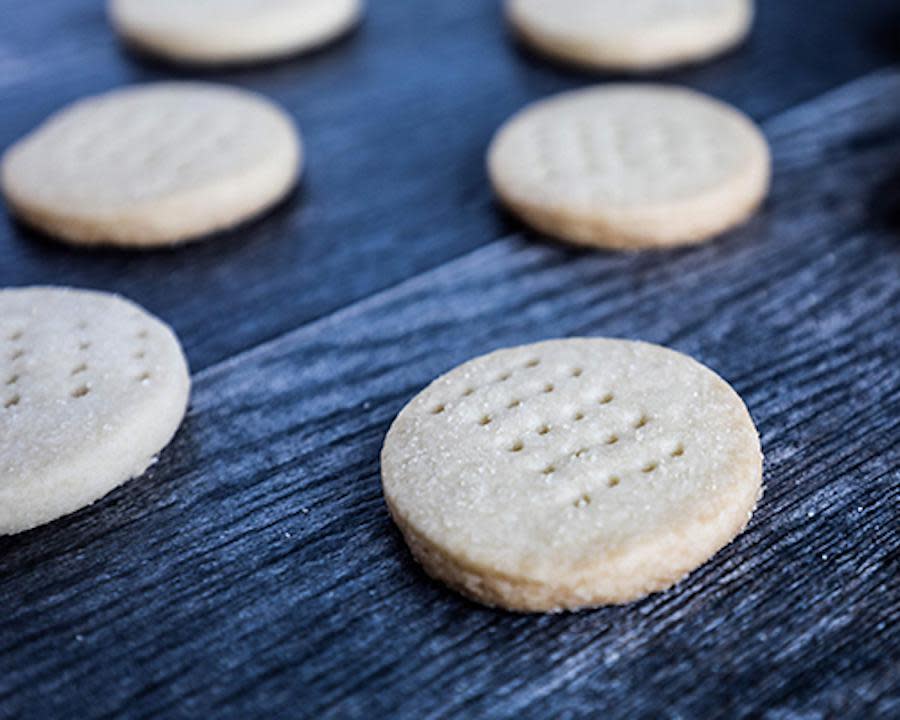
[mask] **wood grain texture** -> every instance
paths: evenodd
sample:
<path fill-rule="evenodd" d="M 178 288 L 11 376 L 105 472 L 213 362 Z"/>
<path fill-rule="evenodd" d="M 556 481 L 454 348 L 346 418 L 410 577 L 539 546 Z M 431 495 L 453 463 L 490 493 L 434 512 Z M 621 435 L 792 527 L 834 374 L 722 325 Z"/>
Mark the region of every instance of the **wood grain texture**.
<path fill-rule="evenodd" d="M 704 248 L 636 255 L 577 252 L 516 233 L 198 374 L 188 422 L 151 472 L 79 514 L 0 544 L 0 717 L 462 717 L 888 718 L 900 713 L 897 661 L 900 644 L 900 212 L 900 71 L 883 71 L 774 118 L 765 125 L 775 157 L 774 191 L 764 211 L 744 228 Z M 557 616 L 519 616 L 480 608 L 427 579 L 414 564 L 383 508 L 377 458 L 388 424 L 406 401 L 438 373 L 493 348 L 566 334 L 624 336 L 663 343 L 693 355 L 727 378 L 743 396 L 760 428 L 766 456 L 766 495 L 747 532 L 676 588 L 631 606 Z"/>
<path fill-rule="evenodd" d="M 300 123 L 308 146 L 308 175 L 301 189 L 269 217 L 207 243 L 181 249 L 143 254 L 74 250 L 46 241 L 0 217 L 0 286 L 42 283 L 68 284 L 122 292 L 172 324 L 183 339 L 192 369 L 199 370 L 505 235 L 512 229 L 493 208 L 482 160 L 492 132 L 514 111 L 538 97 L 609 77 L 578 73 L 543 62 L 514 47 L 503 25 L 498 0 L 371 0 L 364 26 L 354 35 L 315 55 L 261 68 L 202 74 L 205 79 L 233 82 L 268 95 L 284 105 Z M 749 44 L 717 61 L 662 76 L 718 95 L 762 119 L 900 57 L 899 42 L 889 31 L 900 24 L 896 0 L 760 0 L 759 18 Z M 105 22 L 102 0 L 0 0 L 0 148 L 5 148 L 65 102 L 127 83 L 200 76 L 123 53 Z"/>

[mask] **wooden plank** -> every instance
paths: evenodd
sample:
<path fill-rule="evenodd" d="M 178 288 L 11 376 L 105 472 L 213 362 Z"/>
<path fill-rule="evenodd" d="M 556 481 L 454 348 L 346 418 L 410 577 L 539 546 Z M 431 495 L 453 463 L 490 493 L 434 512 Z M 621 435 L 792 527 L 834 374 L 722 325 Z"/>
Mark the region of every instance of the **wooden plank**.
<path fill-rule="evenodd" d="M 483 168 L 483 155 L 490 136 L 504 119 L 530 100 L 601 79 L 552 66 L 516 49 L 505 34 L 498 3 L 479 0 L 372 1 L 364 27 L 353 37 L 311 57 L 259 69 L 199 74 L 206 79 L 233 82 L 268 94 L 287 107 L 299 121 L 307 141 L 309 170 L 304 187 L 268 218 L 212 241 L 175 251 L 140 254 L 75 251 L 43 240 L 0 219 L 0 286 L 45 283 L 78 285 L 123 292 L 173 324 L 183 339 L 193 368 L 198 370 L 505 235 L 513 228 L 493 207 Z M 665 75 L 664 80 L 688 84 L 723 97 L 761 119 L 898 58 L 896 45 L 881 40 L 880 29 L 899 19 L 894 0 L 762 1 L 753 40 L 741 50 L 715 62 Z M 0 0 L 0 149 L 7 146 L 65 102 L 127 83 L 199 76 L 124 55 L 106 24 L 100 0 Z"/>
<path fill-rule="evenodd" d="M 17 717 L 480 717 L 890 717 L 900 710 L 897 671 L 900 534 L 900 220 L 896 213 L 900 139 L 900 73 L 887 70 L 778 117 L 766 126 L 776 157 L 775 186 L 766 210 L 746 227 L 705 248 L 637 255 L 578 252 L 515 234 L 199 374 L 186 426 L 150 473 L 75 516 L 0 543 L 0 716 Z M 630 606 L 550 617 L 512 615 L 475 606 L 426 578 L 411 561 L 382 504 L 377 457 L 386 428 L 400 407 L 431 378 L 459 362 L 493 348 L 553 336 L 585 334 L 635 337 L 672 345 L 707 363 L 736 385 L 760 426 L 766 457 L 766 496 L 746 533 L 675 589 Z"/>

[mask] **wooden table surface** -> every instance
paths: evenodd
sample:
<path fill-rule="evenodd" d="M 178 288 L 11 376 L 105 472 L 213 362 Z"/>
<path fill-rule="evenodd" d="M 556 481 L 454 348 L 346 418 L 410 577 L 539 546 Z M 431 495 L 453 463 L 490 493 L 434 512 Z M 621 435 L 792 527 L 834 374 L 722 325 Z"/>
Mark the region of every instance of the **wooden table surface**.
<path fill-rule="evenodd" d="M 343 717 L 875 718 L 900 716 L 900 7 L 892 0 L 762 0 L 754 35 L 743 49 L 711 63 L 658 76 L 705 90 L 736 104 L 762 123 L 774 153 L 774 186 L 765 209 L 747 225 L 702 248 L 631 255 L 571 250 L 530 233 L 494 207 L 482 165 L 486 145 L 497 126 L 524 103 L 557 91 L 611 79 L 547 64 L 511 43 L 494 0 L 370 0 L 366 23 L 353 35 L 315 54 L 262 68 L 198 73 L 162 65 L 123 51 L 107 28 L 100 0 L 0 0 L 0 149 L 69 100 L 131 82 L 193 77 L 236 83 L 276 98 L 298 119 L 309 149 L 303 186 L 267 218 L 178 251 L 139 253 L 70 250 L 0 217 L 0 285 L 65 284 L 122 292 L 174 326 L 185 345 L 196 383 L 186 423 L 152 470 L 85 511 L 22 535 L 0 539 L 0 718 Z M 662 343 L 691 354 L 727 378 L 745 399 L 760 429 L 766 457 L 766 494 L 747 532 L 676 588 L 629 606 L 554 616 L 522 616 L 481 608 L 429 580 L 412 562 L 382 503 L 377 456 L 388 425 L 403 404 L 436 375 L 471 357 L 502 346 L 566 335 L 624 336 Z"/>

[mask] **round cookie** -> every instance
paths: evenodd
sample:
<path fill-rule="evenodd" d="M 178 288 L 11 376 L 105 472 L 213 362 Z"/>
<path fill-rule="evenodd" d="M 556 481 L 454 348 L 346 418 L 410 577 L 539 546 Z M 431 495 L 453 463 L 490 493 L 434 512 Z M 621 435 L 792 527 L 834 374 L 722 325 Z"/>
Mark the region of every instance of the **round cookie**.
<path fill-rule="evenodd" d="M 402 410 L 387 435 L 381 457 L 383 489 L 388 507 L 416 558 L 431 575 L 479 602 L 519 611 L 554 611 L 628 602 L 667 588 L 709 559 L 744 528 L 761 493 L 762 456 L 757 432 L 743 402 L 730 386 L 708 368 L 677 352 L 647 343 L 605 339 L 566 339 L 501 350 L 467 362 L 434 381 Z"/>
<path fill-rule="evenodd" d="M 129 479 L 143 473 L 160 450 L 168 444 L 185 415 L 190 383 L 186 362 L 177 339 L 168 327 L 129 301 L 105 293 L 38 287 L 0 290 L 0 516 L 0 535 L 17 533 L 48 522 L 89 505 Z"/>
<path fill-rule="evenodd" d="M 182 82 L 140 85 L 81 100 L 50 117 L 46 122 L 6 151 L 0 167 L 0 184 L 12 211 L 24 221 L 60 239 L 83 245 L 108 244 L 129 247 L 165 246 L 191 240 L 244 222 L 278 203 L 295 184 L 300 172 L 302 151 L 299 136 L 291 119 L 277 106 L 255 93 L 216 84 Z"/>
<path fill-rule="evenodd" d="M 109 0 L 108 13 L 115 30 L 129 43 L 143 50 L 168 59 L 196 64 L 227 64 L 270 60 L 314 49 L 345 33 L 358 23 L 362 13 L 363 0 Z"/>
<path fill-rule="evenodd" d="M 514 31 L 525 43 L 549 57 L 591 68 L 624 71 L 646 71 L 702 60 L 721 53 L 737 45 L 747 36 L 753 20 L 755 6 L 751 0 L 576 0 L 507 0 L 506 9 L 508 20 Z"/>
<path fill-rule="evenodd" d="M 495 135 L 488 153 L 488 170 L 496 195 L 513 213 L 541 232 L 578 244 L 615 249 L 637 249 L 699 243 L 743 222 L 763 202 L 770 183 L 770 156 L 765 138 L 751 120 L 730 106 L 691 90 L 669 86 L 638 84 L 615 84 L 569 92 L 533 104 L 513 116 Z"/>

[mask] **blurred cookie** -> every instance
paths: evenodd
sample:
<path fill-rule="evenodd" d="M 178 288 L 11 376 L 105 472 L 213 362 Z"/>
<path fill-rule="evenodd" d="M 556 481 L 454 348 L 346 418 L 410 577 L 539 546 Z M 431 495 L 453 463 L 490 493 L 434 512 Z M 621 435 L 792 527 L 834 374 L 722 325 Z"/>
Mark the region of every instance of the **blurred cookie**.
<path fill-rule="evenodd" d="M 608 339 L 567 339 L 501 350 L 467 362 L 433 382 L 400 412 L 385 440 L 381 461 L 384 497 L 413 554 L 431 575 L 477 601 L 520 611 L 552 611 L 627 602 L 666 588 L 709 559 L 744 528 L 761 492 L 762 457 L 757 432 L 744 404 L 730 386 L 710 370 L 682 354 L 652 344 Z"/>
<path fill-rule="evenodd" d="M 703 60 L 732 48 L 745 38 L 752 24 L 755 6 L 751 0 L 507 0 L 506 9 L 510 24 L 523 41 L 545 55 L 579 65 L 601 69 L 627 71 L 644 71 Z"/>
<path fill-rule="evenodd" d="M 0 184 L 11 210 L 24 221 L 63 240 L 82 245 L 106 244 L 132 247 L 163 246 L 187 241 L 237 224 L 258 215 L 281 200 L 294 185 L 300 172 L 302 152 L 299 134 L 288 115 L 262 96 L 240 89 L 206 83 L 174 82 L 129 87 L 82 100 L 60 111 L 5 152 L 0 169 Z"/>
<path fill-rule="evenodd" d="M 316 48 L 345 33 L 359 22 L 363 6 L 362 0 L 109 0 L 108 11 L 113 26 L 126 41 L 138 48 L 169 60 L 200 64 L 246 63 L 270 60 Z"/>
<path fill-rule="evenodd" d="M 129 301 L 103 293 L 54 288 L 0 289 L 0 516 L 0 534 L 18 533 L 87 506 L 130 478 L 140 475 L 172 438 L 186 411 L 190 382 L 186 363 L 176 337 L 168 327 Z"/>
<path fill-rule="evenodd" d="M 752 121 L 730 106 L 694 91 L 670 86 L 639 84 L 612 84 L 563 94 L 535 103 L 516 114 L 497 133 L 488 152 L 489 175 L 498 198 L 515 214 L 541 232 L 578 244 L 617 249 L 636 249 L 698 243 L 740 224 L 758 207 L 767 194 L 770 178 L 770 157 L 766 140 Z"/>

